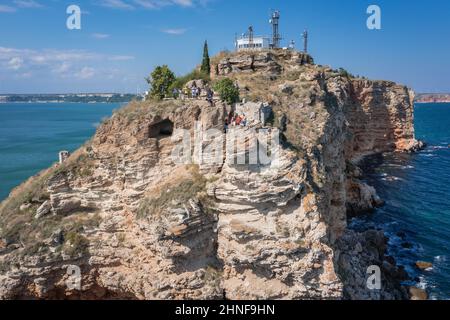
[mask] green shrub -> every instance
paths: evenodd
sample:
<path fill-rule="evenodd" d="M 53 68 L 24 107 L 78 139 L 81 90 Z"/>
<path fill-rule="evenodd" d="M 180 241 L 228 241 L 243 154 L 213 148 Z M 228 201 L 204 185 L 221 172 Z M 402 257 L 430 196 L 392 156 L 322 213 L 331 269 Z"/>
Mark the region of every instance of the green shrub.
<path fill-rule="evenodd" d="M 170 89 L 173 83 L 176 79 L 175 74 L 171 71 L 167 65 L 157 66 L 151 74 L 150 77 L 146 79 L 150 86 L 150 90 L 149 97 L 155 99 L 160 100 L 166 97 L 170 93 Z"/>
<path fill-rule="evenodd" d="M 338 71 L 339 75 L 343 77 L 350 78 L 355 78 L 355 76 L 343 68 L 339 68 Z"/>
<path fill-rule="evenodd" d="M 227 78 L 223 78 L 223 79 L 217 81 L 214 85 L 214 89 L 219 95 L 222 101 L 227 102 L 225 103 L 232 104 L 240 101 L 239 93 L 239 90 L 235 85 L 231 79 Z"/>

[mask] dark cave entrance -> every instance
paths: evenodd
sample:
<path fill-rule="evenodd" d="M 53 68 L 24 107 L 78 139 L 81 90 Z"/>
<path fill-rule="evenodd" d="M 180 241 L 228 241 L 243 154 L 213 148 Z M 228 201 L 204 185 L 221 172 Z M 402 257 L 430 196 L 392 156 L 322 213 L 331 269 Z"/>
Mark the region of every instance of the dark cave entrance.
<path fill-rule="evenodd" d="M 151 126 L 149 130 L 149 138 L 154 138 L 161 139 L 166 138 L 172 136 L 174 130 L 174 126 L 173 122 L 168 119 L 166 119 L 156 124 Z"/>

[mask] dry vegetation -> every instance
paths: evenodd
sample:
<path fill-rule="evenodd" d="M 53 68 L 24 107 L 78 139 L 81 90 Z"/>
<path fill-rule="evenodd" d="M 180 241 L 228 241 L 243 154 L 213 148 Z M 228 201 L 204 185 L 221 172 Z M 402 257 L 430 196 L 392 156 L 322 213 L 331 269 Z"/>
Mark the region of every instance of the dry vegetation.
<path fill-rule="evenodd" d="M 8 245 L 17 245 L 22 249 L 19 254 L 23 257 L 37 253 L 44 253 L 48 251 L 49 244 L 52 244 L 52 239 L 56 233 L 63 234 L 62 243 L 55 245 L 59 246 L 57 252 L 62 252 L 70 256 L 84 252 L 87 248 L 87 240 L 81 235 L 85 230 L 98 227 L 101 221 L 99 214 L 89 210 L 73 212 L 66 216 L 58 215 L 50 215 L 35 219 L 36 210 L 50 197 L 47 191 L 47 185 L 52 178 L 60 174 L 69 174 L 80 177 L 90 177 L 93 171 L 93 160 L 88 157 L 84 147 L 71 156 L 63 165 L 54 166 L 42 172 L 24 183 L 13 191 L 12 196 L 3 202 L 0 208 L 0 237 Z"/>
<path fill-rule="evenodd" d="M 137 213 L 138 218 L 144 218 L 150 216 L 157 216 L 163 214 L 164 210 L 171 208 L 180 208 L 192 198 L 205 196 L 201 194 L 205 192 L 207 181 L 205 177 L 199 173 L 198 166 L 193 165 L 179 170 L 173 175 L 175 178 L 165 183 L 156 190 L 152 190 L 152 195 L 142 200 Z M 185 170 L 185 172 L 180 172 L 180 170 Z"/>

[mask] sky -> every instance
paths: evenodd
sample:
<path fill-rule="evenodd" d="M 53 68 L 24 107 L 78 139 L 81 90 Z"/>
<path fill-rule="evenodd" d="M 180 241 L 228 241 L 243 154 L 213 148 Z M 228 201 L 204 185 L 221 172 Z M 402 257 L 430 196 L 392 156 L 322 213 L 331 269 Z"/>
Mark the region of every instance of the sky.
<path fill-rule="evenodd" d="M 392 80 L 409 86 L 418 92 L 450 92 L 450 0 L 411 1 L 405 0 L 168 0 L 0 0 L 0 93 L 44 93 L 111 92 L 133 93 L 147 90 L 145 79 L 156 65 L 166 64 L 178 75 L 186 74 L 201 62 L 204 41 L 208 40 L 211 56 L 225 49 L 234 51 L 234 36 L 245 32 L 251 24 L 258 35 L 271 35 L 271 28 L 268 20 L 272 8 L 281 11 L 280 27 L 285 47 L 293 39 L 301 49 L 301 34 L 306 27 L 310 35 L 309 50 L 316 63 L 337 68 L 342 67 L 354 74 L 374 79 Z M 69 16 L 66 11 L 69 5 L 78 5 L 81 9 L 81 30 L 69 30 L 65 24 Z M 366 23 L 368 18 L 367 9 L 369 5 L 378 5 L 381 10 L 381 30 L 368 30 Z"/>

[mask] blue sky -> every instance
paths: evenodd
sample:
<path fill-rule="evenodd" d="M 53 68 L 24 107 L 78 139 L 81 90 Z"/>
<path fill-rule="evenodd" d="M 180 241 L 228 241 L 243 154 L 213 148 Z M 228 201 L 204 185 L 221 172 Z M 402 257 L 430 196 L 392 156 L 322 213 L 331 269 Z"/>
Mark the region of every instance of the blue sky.
<path fill-rule="evenodd" d="M 268 20 L 270 9 L 279 9 L 281 13 L 281 29 L 285 44 L 294 38 L 300 47 L 300 35 L 306 27 L 310 33 L 310 51 L 318 64 L 330 65 L 335 68 L 344 67 L 353 73 L 375 79 L 393 80 L 407 85 L 419 92 L 450 92 L 450 0 L 413 1 L 399 0 L 283 0 L 83 0 L 0 0 L 0 93 L 121 92 L 135 92 L 146 88 L 145 78 L 154 66 L 167 63 L 177 74 L 188 73 L 201 59 L 203 41 L 208 40 L 212 55 L 223 49 L 233 50 L 234 34 L 245 32 L 249 25 L 253 25 L 256 33 L 270 35 Z M 82 8 L 82 30 L 68 30 L 66 8 L 73 3 Z M 382 30 L 368 30 L 366 8 L 372 4 L 380 5 L 382 12 Z"/>

